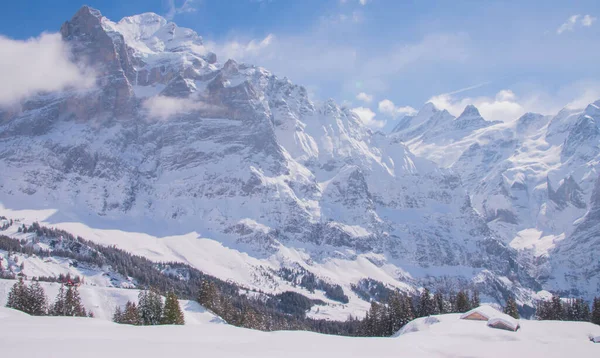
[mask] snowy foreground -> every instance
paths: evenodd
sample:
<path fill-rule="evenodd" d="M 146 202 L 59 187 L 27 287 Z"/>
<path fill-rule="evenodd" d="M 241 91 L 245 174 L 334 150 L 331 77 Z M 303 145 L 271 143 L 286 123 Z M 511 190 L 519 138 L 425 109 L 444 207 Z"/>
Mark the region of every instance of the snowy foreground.
<path fill-rule="evenodd" d="M 460 320 L 458 314 L 453 314 L 417 319 L 405 327 L 395 338 L 353 338 L 330 336 L 306 332 L 276 332 L 268 333 L 238 328 L 223 324 L 206 323 L 198 325 L 138 327 L 119 325 L 100 319 L 53 317 L 32 317 L 12 309 L 0 308 L 0 345 L 3 355 L 11 357 L 123 357 L 142 356 L 147 358 L 176 356 L 267 357 L 466 357 L 600 357 L 600 344 L 594 344 L 589 339 L 589 335 L 600 335 L 600 327 L 589 323 L 521 321 L 522 330 L 511 332 L 488 328 L 485 322 Z"/>

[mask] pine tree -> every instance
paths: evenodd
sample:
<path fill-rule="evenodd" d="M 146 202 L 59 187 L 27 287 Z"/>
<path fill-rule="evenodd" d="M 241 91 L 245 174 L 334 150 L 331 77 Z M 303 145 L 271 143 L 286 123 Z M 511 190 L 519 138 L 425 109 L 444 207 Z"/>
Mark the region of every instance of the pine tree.
<path fill-rule="evenodd" d="M 597 325 L 600 325 L 600 297 L 595 297 L 593 303 L 591 317 L 591 322 Z"/>
<path fill-rule="evenodd" d="M 456 308 L 457 312 L 462 313 L 467 312 L 470 308 L 470 302 L 469 297 L 467 292 L 460 290 L 462 291 L 459 291 L 456 297 Z"/>
<path fill-rule="evenodd" d="M 470 305 L 470 308 L 475 308 L 480 306 L 480 300 L 479 291 L 476 289 L 475 289 L 472 294 Z"/>
<path fill-rule="evenodd" d="M 39 282 L 35 281 L 27 288 L 28 302 L 28 313 L 32 315 L 38 316 L 42 316 L 47 314 L 48 309 L 47 298 L 44 291 Z"/>
<path fill-rule="evenodd" d="M 12 308 L 20 311 L 27 312 L 28 298 L 28 289 L 25 283 L 21 277 L 19 281 L 14 284 L 9 292 L 6 307 Z"/>
<path fill-rule="evenodd" d="M 134 325 L 141 325 L 142 322 L 139 313 L 138 308 L 134 302 L 128 301 L 125 306 L 125 309 L 121 315 L 119 323 Z"/>
<path fill-rule="evenodd" d="M 418 310 L 418 316 L 421 317 L 432 315 L 434 311 L 433 302 L 430 296 L 430 293 L 429 289 L 425 288 L 421 294 L 419 301 Z"/>
<path fill-rule="evenodd" d="M 439 314 L 443 314 L 447 313 L 446 310 L 446 306 L 444 302 L 443 296 L 441 292 L 436 292 L 433 299 L 435 308 L 435 312 Z"/>
<path fill-rule="evenodd" d="M 86 311 L 81 302 L 81 299 L 78 290 L 76 286 L 69 286 L 65 295 L 64 306 L 64 315 L 69 316 L 86 317 L 87 315 Z"/>
<path fill-rule="evenodd" d="M 116 323 L 122 323 L 123 315 L 123 313 L 120 307 L 118 306 L 116 306 L 115 311 L 113 315 L 112 321 Z"/>
<path fill-rule="evenodd" d="M 175 293 L 172 291 L 167 294 L 164 306 L 162 320 L 161 324 L 179 325 L 183 325 L 185 322 L 183 313 L 180 308 L 178 299 Z"/>
<path fill-rule="evenodd" d="M 159 293 L 154 289 L 149 290 L 151 291 L 140 291 L 139 297 L 138 310 L 139 310 L 143 325 L 157 325 L 161 323 L 163 307 L 162 299 Z"/>
<path fill-rule="evenodd" d="M 559 296 L 558 295 L 554 295 L 551 300 L 551 320 L 564 320 L 565 315 L 562 302 Z"/>
<path fill-rule="evenodd" d="M 515 297 L 510 296 L 507 300 L 503 312 L 508 315 L 514 318 L 519 319 L 520 317 L 517 304 L 514 298 Z"/>
<path fill-rule="evenodd" d="M 402 301 L 402 296 L 397 292 L 395 292 L 390 296 L 388 305 L 389 311 L 389 330 L 392 334 L 399 330 L 404 324 L 403 321 L 403 309 L 404 309 Z"/>
<path fill-rule="evenodd" d="M 403 295 L 402 298 L 402 307 L 401 326 L 404 326 L 415 318 L 414 312 L 411 300 L 409 296 L 407 295 Z"/>
<path fill-rule="evenodd" d="M 536 309 L 536 319 L 539 320 L 548 320 L 552 319 L 551 304 L 551 302 L 542 300 L 538 302 Z"/>
<path fill-rule="evenodd" d="M 579 320 L 582 321 L 590 321 L 591 317 L 590 308 L 588 302 L 583 300 L 580 300 L 580 309 L 581 315 Z"/>
<path fill-rule="evenodd" d="M 55 316 L 64 316 L 66 315 L 65 306 L 65 293 L 64 286 L 62 283 L 59 289 L 59 290 L 54 303 L 51 309 L 51 314 Z"/>
<path fill-rule="evenodd" d="M 204 280 L 201 285 L 201 287 L 198 298 L 198 302 L 207 309 L 211 310 L 216 313 L 220 311 L 219 306 L 218 297 L 219 297 L 217 289 L 215 285 L 212 281 Z"/>

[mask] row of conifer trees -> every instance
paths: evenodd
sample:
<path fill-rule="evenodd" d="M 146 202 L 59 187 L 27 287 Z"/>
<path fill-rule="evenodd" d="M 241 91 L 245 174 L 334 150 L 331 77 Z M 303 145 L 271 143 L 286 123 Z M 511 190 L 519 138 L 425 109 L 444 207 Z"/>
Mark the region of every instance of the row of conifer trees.
<path fill-rule="evenodd" d="M 121 324 L 140 325 L 181 325 L 185 324 L 184 316 L 179 304 L 177 296 L 173 291 L 167 293 L 164 305 L 161 296 L 155 289 L 150 289 L 149 291 L 145 290 L 141 291 L 138 296 L 138 303 L 128 301 L 123 309 L 121 307 L 117 307 L 113 316 L 113 321 Z"/>
<path fill-rule="evenodd" d="M 562 299 L 558 295 L 554 295 L 551 300 L 538 302 L 536 313 L 537 320 L 552 320 L 575 321 L 588 321 L 600 325 L 600 296 L 593 299 L 591 311 L 588 302 L 581 299 L 570 298 Z"/>
<path fill-rule="evenodd" d="M 480 305 L 479 292 L 474 290 L 469 296 L 469 292 L 461 290 L 455 295 L 453 294 L 444 296 L 442 293 L 438 292 L 432 295 L 429 289 L 425 288 L 418 297 L 413 297 L 397 292 L 393 292 L 389 297 L 386 302 L 381 302 L 372 301 L 371 306 L 365 317 L 360 323 L 359 335 L 364 336 L 390 336 L 396 332 L 406 324 L 416 318 L 439 314 L 465 312 Z"/>
<path fill-rule="evenodd" d="M 50 315 L 55 316 L 66 316 L 93 317 L 93 312 L 87 312 L 81 301 L 77 286 L 69 285 L 66 289 L 62 283 L 54 302 L 50 305 L 44 290 L 38 281 L 33 281 L 28 286 L 22 278 L 14 284 L 9 292 L 6 306 L 15 309 L 22 311 L 31 315 L 40 316 Z"/>

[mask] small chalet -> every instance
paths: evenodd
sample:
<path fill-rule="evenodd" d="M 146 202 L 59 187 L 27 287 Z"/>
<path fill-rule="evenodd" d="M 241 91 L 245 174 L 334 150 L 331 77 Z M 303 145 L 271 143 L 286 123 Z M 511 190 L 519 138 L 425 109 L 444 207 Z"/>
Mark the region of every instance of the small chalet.
<path fill-rule="evenodd" d="M 488 319 L 487 326 L 489 327 L 511 331 L 517 331 L 520 327 L 518 320 L 514 319 L 514 318 L 504 314 L 501 316 L 495 317 Z"/>
<path fill-rule="evenodd" d="M 482 305 L 475 308 L 461 315 L 460 319 L 470 320 L 474 320 L 487 321 L 491 318 L 495 317 L 504 313 L 502 313 L 491 306 L 487 305 Z"/>

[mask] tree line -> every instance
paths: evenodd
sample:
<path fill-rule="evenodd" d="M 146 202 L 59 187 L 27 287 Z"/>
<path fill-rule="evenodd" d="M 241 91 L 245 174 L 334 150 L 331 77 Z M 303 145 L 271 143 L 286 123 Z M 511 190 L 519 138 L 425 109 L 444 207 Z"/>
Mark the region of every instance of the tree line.
<path fill-rule="evenodd" d="M 360 323 L 360 336 L 391 336 L 406 324 L 416 318 L 439 314 L 452 313 L 462 313 L 467 311 L 480 305 L 480 300 L 478 291 L 474 290 L 470 295 L 468 291 L 462 290 L 455 294 L 443 295 L 440 291 L 432 295 L 429 289 L 425 287 L 419 296 L 411 296 L 394 291 L 386 295 L 387 298 L 385 302 L 371 301 L 371 306 L 365 317 Z"/>
<path fill-rule="evenodd" d="M 382 336 L 391 335 L 412 319 L 429 315 L 467 311 L 479 305 L 479 294 L 476 290 L 445 294 L 438 292 L 432 295 L 428 289 L 423 290 L 420 295 L 411 296 L 386 288 L 374 281 L 352 287 L 353 291 L 371 301 L 371 307 L 365 318 L 361 320 L 354 318 L 341 322 L 313 319 L 305 315 L 314 305 L 323 305 L 323 301 L 310 299 L 303 295 L 293 292 L 270 294 L 251 290 L 238 284 L 208 275 L 186 264 L 174 262 L 162 263 L 152 262 L 144 257 L 131 254 L 114 246 L 104 246 L 76 237 L 65 231 L 43 227 L 36 223 L 28 227 L 22 227 L 21 231 L 37 234 L 35 240 L 47 240 L 51 250 L 34 249 L 28 240 L 17 240 L 0 235 L 0 249 L 42 256 L 57 256 L 111 270 L 125 277 L 133 278 L 138 288 L 148 292 L 160 293 L 197 301 L 232 325 L 268 331 L 277 330 L 305 330 L 329 334 L 353 336 Z M 342 302 L 347 300 L 340 286 L 328 284 L 306 272 L 284 270 L 279 273 L 287 280 L 296 282 L 301 286 L 312 290 L 327 288 L 331 296 Z M 138 297 L 138 303 L 130 302 L 115 312 L 115 321 L 130 324 L 148 324 L 141 311 L 148 312 L 145 303 Z M 518 318 L 518 307 L 514 298 L 510 296 L 503 311 Z M 156 308 L 153 324 L 159 324 L 164 320 Z M 543 319 L 544 315 L 540 313 L 537 318 Z"/>
<path fill-rule="evenodd" d="M 69 284 L 65 290 L 65 284 L 61 284 L 59 291 L 53 303 L 50 305 L 44 290 L 38 281 L 34 281 L 28 286 L 22 278 L 20 278 L 12 287 L 9 292 L 6 307 L 12 308 L 36 316 L 47 316 L 45 315 L 55 316 L 93 317 L 93 312 L 87 312 L 81 301 L 77 286 Z"/>
<path fill-rule="evenodd" d="M 129 300 L 123 309 L 117 307 L 113 316 L 113 321 L 117 323 L 135 325 L 184 325 L 185 321 L 183 313 L 180 307 L 177 295 L 172 291 L 167 293 L 164 305 L 161 296 L 155 289 L 149 290 L 141 290 L 138 296 L 138 304 Z"/>
<path fill-rule="evenodd" d="M 578 298 L 569 298 L 563 299 L 557 295 L 553 295 L 551 299 L 539 301 L 536 310 L 536 318 L 539 320 L 551 320 L 574 321 L 588 321 L 598 325 L 600 325 L 600 297 L 594 297 L 591 310 L 588 302 Z"/>

